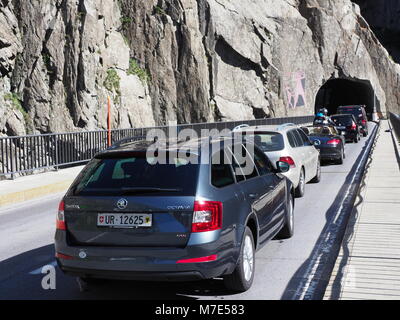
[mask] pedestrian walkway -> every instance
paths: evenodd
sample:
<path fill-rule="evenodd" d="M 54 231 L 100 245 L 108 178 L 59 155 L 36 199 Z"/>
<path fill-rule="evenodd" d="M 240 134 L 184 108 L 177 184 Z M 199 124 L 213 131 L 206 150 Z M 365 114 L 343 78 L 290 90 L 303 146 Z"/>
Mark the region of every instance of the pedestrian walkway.
<path fill-rule="evenodd" d="M 41 197 L 55 193 L 66 191 L 75 178 L 82 169 L 82 166 L 78 166 L 73 168 L 63 169 L 58 171 L 54 171 L 22 177 L 20 177 L 14 180 L 4 180 L 0 181 L 0 208 L 10 205 Z"/>
<path fill-rule="evenodd" d="M 400 299 L 400 172 L 391 132 L 386 132 L 389 128 L 389 123 L 385 120 L 381 124 L 375 145 L 372 152 L 370 161 L 367 165 L 366 172 L 344 237 L 343 243 L 327 288 L 324 299 L 374 299 Z"/>

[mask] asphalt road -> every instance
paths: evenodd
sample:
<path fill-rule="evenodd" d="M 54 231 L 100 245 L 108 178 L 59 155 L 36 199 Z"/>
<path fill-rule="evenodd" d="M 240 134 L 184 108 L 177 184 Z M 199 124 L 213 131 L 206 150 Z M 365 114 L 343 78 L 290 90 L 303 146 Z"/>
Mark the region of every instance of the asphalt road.
<path fill-rule="evenodd" d="M 0 211 L 0 299 L 179 299 L 318 299 L 322 298 L 343 234 L 352 204 L 348 202 L 350 196 L 348 191 L 354 186 L 354 174 L 365 154 L 364 150 L 371 136 L 357 144 L 351 143 L 346 144 L 346 158 L 343 165 L 325 164 L 322 169 L 322 181 L 318 184 L 307 184 L 305 198 L 295 200 L 295 236 L 288 240 L 273 240 L 256 253 L 256 274 L 252 288 L 244 294 L 233 294 L 225 289 L 221 279 L 188 283 L 166 283 L 119 281 L 107 281 L 82 292 L 79 288 L 76 279 L 64 275 L 56 267 L 56 289 L 43 290 L 41 284 L 43 276 L 42 267 L 46 265 L 55 265 L 53 241 L 56 211 L 61 194 L 29 202 Z M 370 123 L 370 133 L 376 124 Z"/>

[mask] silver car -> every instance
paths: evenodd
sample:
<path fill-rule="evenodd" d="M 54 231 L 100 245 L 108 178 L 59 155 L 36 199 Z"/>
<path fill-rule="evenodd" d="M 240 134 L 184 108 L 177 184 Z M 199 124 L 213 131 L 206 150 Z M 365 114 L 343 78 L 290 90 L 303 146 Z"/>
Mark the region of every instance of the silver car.
<path fill-rule="evenodd" d="M 261 148 L 271 161 L 275 167 L 278 160 L 289 164 L 291 169 L 284 175 L 294 184 L 296 197 L 303 197 L 305 192 L 305 184 L 309 182 L 318 183 L 321 178 L 320 153 L 311 142 L 308 137 L 299 126 L 292 124 L 284 124 L 282 125 L 254 126 L 249 126 L 245 127 L 241 126 L 234 129 L 235 132 L 241 132 L 245 134 L 247 138 L 254 139 L 254 143 Z"/>

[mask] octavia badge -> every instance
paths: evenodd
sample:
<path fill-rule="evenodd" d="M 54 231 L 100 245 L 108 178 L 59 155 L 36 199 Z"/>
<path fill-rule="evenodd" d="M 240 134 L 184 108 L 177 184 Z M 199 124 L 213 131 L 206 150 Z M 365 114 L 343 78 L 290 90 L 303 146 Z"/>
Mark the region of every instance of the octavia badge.
<path fill-rule="evenodd" d="M 128 201 L 126 199 L 122 198 L 119 201 L 118 199 L 117 206 L 120 209 L 125 209 L 127 207 L 128 203 Z"/>

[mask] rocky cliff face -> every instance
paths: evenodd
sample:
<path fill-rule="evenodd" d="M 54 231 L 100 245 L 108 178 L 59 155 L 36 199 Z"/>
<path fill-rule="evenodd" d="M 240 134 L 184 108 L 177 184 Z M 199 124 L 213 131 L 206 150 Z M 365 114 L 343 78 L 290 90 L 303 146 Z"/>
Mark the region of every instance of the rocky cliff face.
<path fill-rule="evenodd" d="M 313 114 L 316 96 L 321 86 L 330 79 L 339 78 L 368 82 L 375 94 L 378 111 L 398 110 L 400 94 L 397 90 L 400 77 L 400 67 L 394 63 L 371 31 L 355 5 L 348 0 L 119 0 L 51 0 L 0 0 L 0 131 L 7 135 L 106 128 L 107 96 L 111 97 L 113 105 L 112 119 L 113 127 L 134 127 L 167 124 L 171 119 L 180 123 L 247 119 L 274 116 Z"/>
<path fill-rule="evenodd" d="M 378 38 L 382 43 L 396 62 L 400 63 L 400 2 L 397 0 L 382 0 L 378 1 L 374 0 L 354 0 L 360 6 L 362 15 L 367 21 Z"/>

